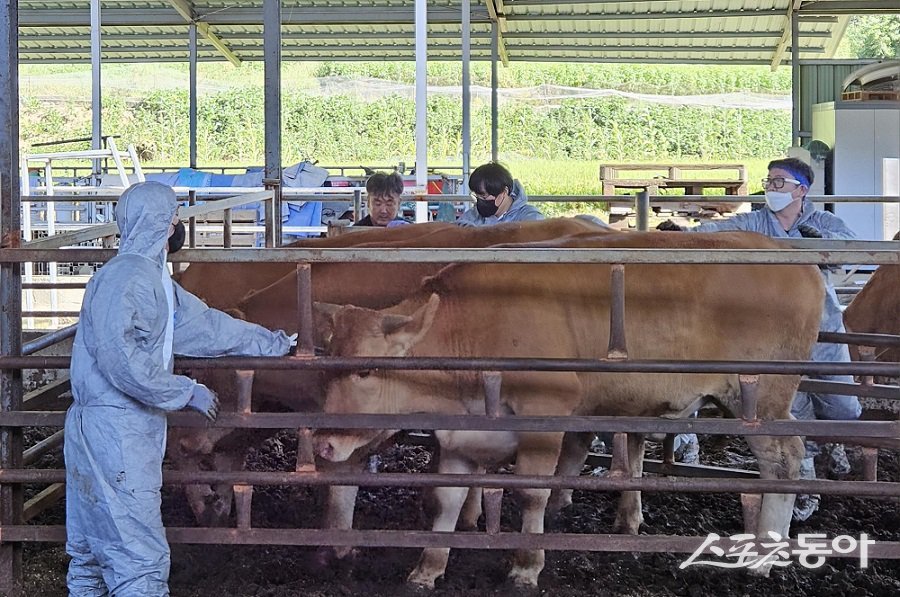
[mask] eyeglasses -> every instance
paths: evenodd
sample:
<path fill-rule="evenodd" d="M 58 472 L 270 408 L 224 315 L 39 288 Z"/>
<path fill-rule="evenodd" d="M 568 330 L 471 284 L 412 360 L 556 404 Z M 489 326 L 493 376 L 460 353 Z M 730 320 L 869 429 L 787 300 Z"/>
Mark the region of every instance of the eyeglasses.
<path fill-rule="evenodd" d="M 474 200 L 489 201 L 487 200 L 495 201 L 497 196 L 488 194 L 480 194 L 472 192 L 471 195 Z"/>
<path fill-rule="evenodd" d="M 799 181 L 795 179 L 780 177 L 767 178 L 760 179 L 766 189 L 770 186 L 776 190 L 779 190 L 783 188 L 786 181 L 787 182 L 797 185 L 803 184 Z"/>

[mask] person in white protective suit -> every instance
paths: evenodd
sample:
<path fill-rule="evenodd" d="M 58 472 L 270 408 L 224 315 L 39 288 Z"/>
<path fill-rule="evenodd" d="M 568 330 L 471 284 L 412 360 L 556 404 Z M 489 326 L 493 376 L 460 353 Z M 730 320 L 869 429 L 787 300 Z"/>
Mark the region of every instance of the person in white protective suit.
<path fill-rule="evenodd" d="M 856 235 L 840 218 L 829 212 L 819 210 L 806 197 L 813 180 L 813 172 L 806 163 L 796 158 L 786 158 L 769 162 L 768 175 L 762 182 L 765 186 L 766 206 L 759 210 L 741 214 L 725 220 L 707 223 L 691 228 L 692 232 L 738 231 L 751 231 L 775 238 L 824 238 L 848 240 L 856 239 Z M 790 413 L 797 419 L 855 420 L 862 412 L 858 397 L 838 394 L 797 392 Z M 834 287 L 825 275 L 826 295 L 820 330 L 828 332 L 845 332 L 840 304 Z M 851 362 L 847 344 L 816 343 L 810 356 L 812 361 L 823 362 L 832 361 Z M 796 520 L 805 520 L 818 508 L 819 498 L 814 495 L 798 495 L 793 514 Z M 830 469 L 836 474 L 845 474 L 851 471 L 843 447 L 836 443 L 830 455 Z M 820 448 L 812 442 L 807 442 L 807 454 L 801 465 L 801 478 L 815 479 L 814 458 Z M 832 382 L 853 383 L 853 376 L 820 374 L 808 377 Z M 667 220 L 656 228 L 663 230 L 683 230 L 679 225 Z M 784 305 L 785 310 L 789 313 L 790 305 Z"/>
<path fill-rule="evenodd" d="M 65 420 L 66 508 L 67 552 L 71 557 L 67 580 L 71 596 L 159 597 L 168 595 L 170 556 L 160 512 L 162 468 L 166 439 L 166 413 L 189 407 L 213 421 L 218 413 L 218 400 L 213 391 L 185 376 L 173 374 L 173 354 L 200 357 L 229 355 L 278 356 L 288 353 L 297 338 L 280 331 L 273 332 L 210 308 L 171 280 L 165 260 L 169 249 L 178 250 L 178 236 L 183 243 L 183 229 L 176 217 L 177 202 L 172 189 L 158 182 L 134 184 L 122 194 L 115 210 L 121 238 L 118 254 L 98 271 L 87 285 L 72 353 L 71 383 L 74 399 Z"/>

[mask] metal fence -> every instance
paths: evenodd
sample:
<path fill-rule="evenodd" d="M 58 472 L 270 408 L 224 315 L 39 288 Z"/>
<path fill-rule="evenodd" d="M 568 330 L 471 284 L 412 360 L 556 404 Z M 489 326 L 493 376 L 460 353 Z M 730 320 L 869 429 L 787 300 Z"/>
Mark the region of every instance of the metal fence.
<path fill-rule="evenodd" d="M 486 382 L 486 415 L 331 415 L 320 413 L 223 413 L 215 427 L 280 429 L 293 428 L 461 429 L 531 431 L 609 431 L 617 433 L 672 433 L 687 432 L 756 435 L 803 435 L 854 440 L 869 446 L 864 453 L 866 481 L 779 481 L 755 479 L 698 479 L 658 478 L 479 475 L 332 474 L 321 472 L 166 472 L 166 484 L 230 483 L 240 488 L 237 504 L 238 533 L 231 529 L 169 528 L 169 539 L 174 542 L 426 547 L 526 548 L 690 552 L 701 546 L 703 537 L 589 535 L 567 534 L 525 535 L 499 532 L 499 499 L 503 489 L 526 487 L 594 489 L 604 491 L 727 491 L 749 493 L 818 493 L 895 498 L 900 497 L 900 483 L 875 482 L 877 447 L 898 447 L 900 421 L 762 421 L 756 417 L 753 376 L 769 373 L 825 372 L 861 375 L 898 375 L 899 363 L 695 362 L 633 360 L 621 357 L 625 345 L 622 300 L 612 300 L 609 359 L 537 359 L 334 358 L 313 356 L 309 264 L 329 261 L 418 262 L 611 263 L 613 293 L 624 293 L 621 272 L 632 263 L 865 263 L 900 264 L 900 255 L 891 243 L 801 241 L 811 248 L 791 250 L 701 251 L 695 250 L 621 249 L 364 249 L 185 250 L 171 257 L 173 261 L 208 262 L 297 262 L 302 355 L 298 358 L 232 358 L 209 360 L 179 359 L 178 367 L 234 369 L 440 369 L 483 371 Z M 656 373 L 714 372 L 739 374 L 746 389 L 742 418 L 734 420 L 705 419 L 681 420 L 628 417 L 535 417 L 501 416 L 496 406 L 503 372 L 521 370 Z M 417 531 L 370 531 L 250 528 L 252 486 L 266 484 L 356 485 L 377 486 L 430 486 L 445 485 L 488 488 L 492 497 L 486 501 L 486 533 L 441 533 Z M 24 524 L 61 495 L 65 471 L 27 469 L 23 463 L 34 461 L 38 452 L 60 445 L 61 432 L 27 451 L 21 447 L 21 428 L 27 426 L 62 426 L 64 413 L 41 410 L 40 405 L 52 403 L 66 388 L 57 384 L 22 401 L 4 402 L 0 441 L 11 465 L 0 471 L 0 483 L 6 488 L 20 488 L 24 483 L 53 484 L 28 503 L 23 503 L 21 489 L 4 492 L 0 538 L 8 543 L 64 540 L 64 528 Z M 0 264 L 16 264 L 30 261 L 107 260 L 114 252 L 102 249 L 0 249 Z M 21 354 L 0 355 L 0 370 L 68 367 L 68 358 L 24 355 L 71 333 L 70 329 L 22 348 Z M 869 549 L 869 557 L 900 558 L 900 542 L 879 542 Z M 851 394 L 882 390 L 888 398 L 900 398 L 895 387 L 854 384 L 844 390 Z M 900 338 L 859 335 L 838 340 L 898 345 Z M 205 426 L 196 416 L 176 412 L 169 421 L 180 426 Z M 682 473 L 685 467 L 665 468 L 661 472 Z"/>

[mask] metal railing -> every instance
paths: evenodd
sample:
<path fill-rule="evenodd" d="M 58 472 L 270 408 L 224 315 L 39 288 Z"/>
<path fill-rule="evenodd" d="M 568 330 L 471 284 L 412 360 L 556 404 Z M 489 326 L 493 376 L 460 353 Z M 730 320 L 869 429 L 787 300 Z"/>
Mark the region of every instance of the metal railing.
<path fill-rule="evenodd" d="M 531 431 L 609 431 L 621 433 L 677 433 L 681 432 L 869 438 L 870 445 L 892 445 L 900 435 L 900 421 L 765 421 L 757 419 L 752 374 L 819 372 L 872 375 L 900 373 L 899 363 L 721 362 L 571 359 L 360 358 L 314 357 L 312 353 L 309 263 L 332 261 L 400 262 L 409 260 L 433 262 L 574 263 L 613 263 L 611 290 L 617 297 L 625 288 L 615 274 L 627 263 L 824 263 L 839 262 L 899 263 L 900 255 L 894 249 L 865 249 L 850 243 L 839 244 L 837 250 L 719 251 L 632 249 L 416 249 L 402 250 L 378 249 L 186 250 L 172 256 L 172 261 L 221 262 L 297 262 L 300 312 L 301 348 L 308 351 L 299 357 L 275 358 L 178 359 L 178 367 L 232 369 L 365 369 L 468 370 L 485 372 L 486 415 L 335 415 L 320 413 L 222 413 L 215 427 L 270 429 L 295 428 L 461 429 Z M 865 448 L 867 481 L 782 481 L 751 479 L 600 478 L 491 475 L 444 475 L 330 474 L 322 472 L 270 473 L 236 472 L 166 473 L 166 483 L 187 484 L 222 482 L 241 486 L 244 498 L 238 501 L 238 533 L 228 529 L 168 529 L 169 540 L 199 543 L 264 543 L 320 545 L 426 546 L 661 551 L 692 552 L 701 545 L 702 537 L 638 537 L 561 534 L 531 535 L 500 533 L 498 524 L 489 524 L 487 533 L 433 533 L 417 531 L 354 531 L 250 528 L 250 491 L 255 484 L 351 484 L 373 486 L 477 486 L 494 490 L 528 487 L 595 489 L 605 491 L 721 491 L 790 493 L 801 492 L 884 497 L 900 497 L 900 483 L 875 482 L 877 448 Z M 540 417 L 500 416 L 498 407 L 501 372 L 522 370 L 654 373 L 707 372 L 741 374 L 748 385 L 741 420 L 706 419 L 676 420 L 634 417 Z M 105 260 L 115 253 L 100 249 L 21 249 L 0 249 L 0 262 L 15 263 L 56 259 Z M 64 538 L 63 529 L 6 520 L 0 528 L 5 542 L 54 541 Z M 63 412 L 4 411 L 2 428 L 63 425 Z M 0 484 L 61 483 L 65 477 L 62 470 L 0 469 Z M 0 355 L 0 369 L 67 368 L 70 358 Z M 612 302 L 610 354 L 624 346 L 624 324 L 621 299 Z M 880 542 L 869 551 L 870 557 L 900 558 L 900 542 Z M 206 427 L 206 422 L 188 412 L 170 415 L 172 425 Z M 485 505 L 489 520 L 499 521 L 499 492 Z M 848 340 L 894 345 L 896 338 L 859 335 Z M 46 346 L 51 337 L 25 345 L 22 352 Z M 33 514 L 53 500 L 45 496 L 42 503 L 23 509 Z M 47 442 L 47 446 L 58 445 L 59 437 Z"/>

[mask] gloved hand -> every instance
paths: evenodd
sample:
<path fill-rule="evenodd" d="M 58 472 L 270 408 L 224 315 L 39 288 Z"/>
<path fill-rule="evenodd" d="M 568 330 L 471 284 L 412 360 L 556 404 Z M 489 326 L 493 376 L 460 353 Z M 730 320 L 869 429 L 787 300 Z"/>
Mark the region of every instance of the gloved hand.
<path fill-rule="evenodd" d="M 189 400 L 186 407 L 194 410 L 200 413 L 204 416 L 211 422 L 216 420 L 219 408 L 219 400 L 216 394 L 203 384 L 197 383 Z"/>
<path fill-rule="evenodd" d="M 667 220 L 657 225 L 656 230 L 665 231 L 683 231 L 684 229 L 679 225 L 670 220 Z"/>
<path fill-rule="evenodd" d="M 296 348 L 296 347 L 298 343 L 298 333 L 294 333 L 289 336 L 288 337 L 290 341 L 290 348 Z"/>
<path fill-rule="evenodd" d="M 823 238 L 822 233 L 815 228 L 809 225 L 804 224 L 797 227 L 802 237 L 807 238 Z"/>

